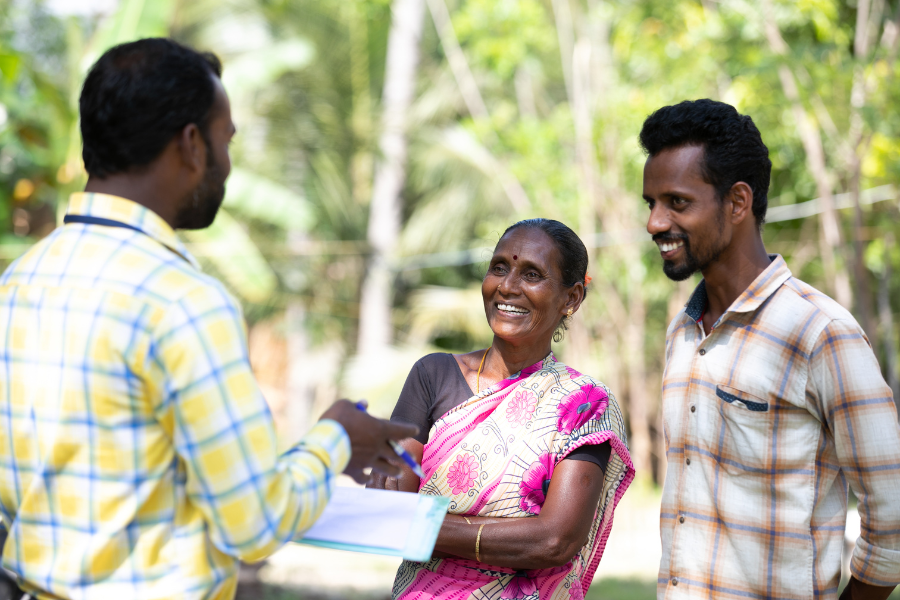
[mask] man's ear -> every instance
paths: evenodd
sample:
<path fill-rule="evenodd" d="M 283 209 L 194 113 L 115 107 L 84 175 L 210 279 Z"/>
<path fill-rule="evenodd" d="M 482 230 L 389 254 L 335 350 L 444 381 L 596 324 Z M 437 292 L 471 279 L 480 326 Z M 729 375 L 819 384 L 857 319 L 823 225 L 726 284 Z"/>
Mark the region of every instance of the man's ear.
<path fill-rule="evenodd" d="M 206 163 L 206 155 L 208 149 L 199 129 L 196 124 L 190 123 L 182 129 L 177 139 L 178 141 L 179 153 L 183 163 L 190 171 L 202 172 L 203 168 Z"/>
<path fill-rule="evenodd" d="M 753 202 L 753 190 L 747 183 L 740 181 L 733 185 L 731 189 L 728 193 L 731 201 L 731 212 L 730 216 L 732 224 L 736 225 L 748 218 L 753 218 L 752 208 Z"/>

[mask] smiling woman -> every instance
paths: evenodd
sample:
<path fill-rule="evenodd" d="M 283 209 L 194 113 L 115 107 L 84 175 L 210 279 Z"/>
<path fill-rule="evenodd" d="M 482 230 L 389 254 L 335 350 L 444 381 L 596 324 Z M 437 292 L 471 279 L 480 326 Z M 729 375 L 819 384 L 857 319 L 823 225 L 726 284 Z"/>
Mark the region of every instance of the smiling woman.
<path fill-rule="evenodd" d="M 434 557 L 426 563 L 403 562 L 395 579 L 394 598 L 444 598 L 451 588 L 454 598 L 498 598 L 581 599 L 588 588 L 610 531 L 614 508 L 635 475 L 625 440 L 624 423 L 615 397 L 603 383 L 557 361 L 550 349 L 554 335 L 580 307 L 586 292 L 587 252 L 581 240 L 564 224 L 543 218 L 520 221 L 506 230 L 495 249 L 481 287 L 485 314 L 494 335 L 491 347 L 464 354 L 431 354 L 415 363 L 391 419 L 418 424 L 421 434 L 402 445 L 422 462 L 422 480 L 407 468 L 398 479 L 376 479 L 373 486 L 451 497 L 450 511 L 439 534 Z"/>

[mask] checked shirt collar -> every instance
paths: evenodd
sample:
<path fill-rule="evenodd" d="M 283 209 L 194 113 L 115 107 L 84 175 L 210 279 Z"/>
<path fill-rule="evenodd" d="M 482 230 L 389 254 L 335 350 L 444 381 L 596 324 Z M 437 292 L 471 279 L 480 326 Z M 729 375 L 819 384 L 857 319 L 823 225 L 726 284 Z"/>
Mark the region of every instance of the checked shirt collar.
<path fill-rule="evenodd" d="M 66 214 L 113 220 L 137 229 L 184 259 L 199 271 L 199 265 L 173 230 L 161 217 L 149 209 L 128 199 L 108 194 L 83 192 L 71 194 Z"/>
<path fill-rule="evenodd" d="M 793 276 L 781 255 L 773 254 L 768 256 L 773 260 L 770 264 L 731 305 L 722 315 L 713 326 L 712 330 L 716 329 L 725 317 L 731 313 L 747 313 L 755 311 L 785 283 L 785 282 Z M 701 280 L 695 289 L 685 307 L 682 319 L 686 321 L 689 319 L 695 323 L 701 319 L 707 307 L 708 301 L 705 280 Z"/>

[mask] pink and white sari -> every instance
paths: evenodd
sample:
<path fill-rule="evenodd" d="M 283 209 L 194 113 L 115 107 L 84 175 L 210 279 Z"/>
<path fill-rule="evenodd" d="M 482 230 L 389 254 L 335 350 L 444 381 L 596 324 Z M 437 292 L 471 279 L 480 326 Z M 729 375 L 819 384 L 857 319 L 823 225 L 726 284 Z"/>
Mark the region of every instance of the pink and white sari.
<path fill-rule="evenodd" d="M 558 568 L 521 571 L 460 559 L 434 559 L 424 563 L 402 562 L 393 587 L 393 598 L 407 600 L 441 599 L 446 600 L 528 599 L 533 600 L 582 600 L 591 582 L 611 530 L 615 507 L 634 477 L 634 469 L 626 444 L 624 420 L 614 397 L 605 385 L 560 363 L 551 353 L 547 358 L 498 383 L 444 414 L 434 425 L 425 446 L 422 467 L 425 474 L 418 493 L 450 497 L 450 514 L 489 517 L 528 518 L 540 513 L 554 468 L 579 446 L 610 442 L 612 449 L 601 495 L 587 542 L 570 562 Z"/>

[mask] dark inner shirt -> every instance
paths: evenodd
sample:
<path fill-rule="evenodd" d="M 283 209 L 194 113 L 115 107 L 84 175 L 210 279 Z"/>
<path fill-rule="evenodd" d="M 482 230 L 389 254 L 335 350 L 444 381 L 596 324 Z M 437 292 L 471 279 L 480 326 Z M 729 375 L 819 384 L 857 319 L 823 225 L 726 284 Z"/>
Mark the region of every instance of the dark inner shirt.
<path fill-rule="evenodd" d="M 392 421 L 400 421 L 413 424 L 419 427 L 419 434 L 413 438 L 425 445 L 432 426 L 435 421 L 452 409 L 475 395 L 462 373 L 456 360 L 451 354 L 435 353 L 424 357 L 415 363 L 407 379 L 391 417 Z M 608 441 L 598 445 L 584 445 L 568 454 L 565 458 L 592 462 L 605 471 L 611 454 L 611 446 Z"/>

